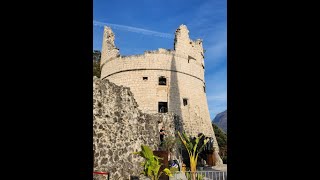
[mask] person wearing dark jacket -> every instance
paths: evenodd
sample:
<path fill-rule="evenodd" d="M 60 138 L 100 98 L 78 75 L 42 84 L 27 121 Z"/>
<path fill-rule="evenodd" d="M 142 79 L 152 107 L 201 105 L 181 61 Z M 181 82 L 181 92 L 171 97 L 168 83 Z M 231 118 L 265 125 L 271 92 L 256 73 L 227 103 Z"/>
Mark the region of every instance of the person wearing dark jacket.
<path fill-rule="evenodd" d="M 160 131 L 160 139 L 161 143 L 162 143 L 166 134 L 165 132 L 165 128 L 163 126 Z"/>

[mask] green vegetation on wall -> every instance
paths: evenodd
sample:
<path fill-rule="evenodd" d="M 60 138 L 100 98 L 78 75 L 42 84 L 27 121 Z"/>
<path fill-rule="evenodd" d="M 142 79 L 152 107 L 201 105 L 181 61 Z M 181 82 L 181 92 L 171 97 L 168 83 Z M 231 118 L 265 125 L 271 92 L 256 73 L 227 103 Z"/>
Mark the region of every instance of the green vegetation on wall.
<path fill-rule="evenodd" d="M 100 78 L 101 71 L 100 68 L 100 63 L 101 62 L 93 61 L 93 76 L 95 76 L 99 78 Z"/>
<path fill-rule="evenodd" d="M 100 65 L 100 61 L 101 55 L 100 51 L 94 50 L 93 53 L 93 76 L 99 77 L 99 79 L 101 74 Z"/>

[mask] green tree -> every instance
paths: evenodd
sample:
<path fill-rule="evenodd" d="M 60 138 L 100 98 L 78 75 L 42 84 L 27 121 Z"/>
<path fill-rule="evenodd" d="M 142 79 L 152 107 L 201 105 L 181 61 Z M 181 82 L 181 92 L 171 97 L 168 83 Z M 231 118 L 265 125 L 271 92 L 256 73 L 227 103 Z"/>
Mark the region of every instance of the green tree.
<path fill-rule="evenodd" d="M 218 126 L 213 123 L 212 124 L 215 134 L 219 147 L 219 154 L 221 158 L 226 165 L 227 162 L 227 134 L 222 131 Z"/>
<path fill-rule="evenodd" d="M 100 78 L 101 73 L 100 66 L 100 62 L 98 61 L 93 61 L 93 76 L 95 76 L 99 78 Z"/>
<path fill-rule="evenodd" d="M 94 50 L 93 53 L 93 76 L 99 77 L 100 78 L 101 73 L 100 66 L 101 52 L 97 50 Z"/>

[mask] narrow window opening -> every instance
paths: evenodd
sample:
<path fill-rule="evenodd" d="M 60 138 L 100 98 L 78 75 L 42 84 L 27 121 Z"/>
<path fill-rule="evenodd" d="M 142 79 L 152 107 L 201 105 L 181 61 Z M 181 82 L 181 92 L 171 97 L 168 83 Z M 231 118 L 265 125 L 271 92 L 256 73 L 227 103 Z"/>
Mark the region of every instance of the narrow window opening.
<path fill-rule="evenodd" d="M 166 78 L 162 76 L 160 77 L 159 78 L 159 85 L 166 85 Z"/>
<path fill-rule="evenodd" d="M 183 105 L 186 106 L 188 105 L 188 99 L 187 98 L 183 98 Z"/>
<path fill-rule="evenodd" d="M 206 93 L 206 87 L 204 86 L 203 85 L 204 93 Z"/>
<path fill-rule="evenodd" d="M 143 77 L 143 80 L 148 80 L 148 77 Z"/>
<path fill-rule="evenodd" d="M 160 113 L 164 113 L 168 112 L 168 106 L 167 102 L 158 102 L 158 112 Z"/>

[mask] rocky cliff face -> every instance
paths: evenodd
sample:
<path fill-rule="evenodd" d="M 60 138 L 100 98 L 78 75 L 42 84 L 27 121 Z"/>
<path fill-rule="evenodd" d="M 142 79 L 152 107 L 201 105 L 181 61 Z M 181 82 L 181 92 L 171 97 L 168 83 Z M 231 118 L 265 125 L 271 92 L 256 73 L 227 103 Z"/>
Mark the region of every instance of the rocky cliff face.
<path fill-rule="evenodd" d="M 142 144 L 147 145 L 154 150 L 157 150 L 160 143 L 159 134 L 159 130 L 164 124 L 168 133 L 173 135 L 174 131 L 178 129 L 175 123 L 177 121 L 177 117 L 172 114 L 154 114 L 152 115 L 143 113 L 138 109 L 138 105 L 134 99 L 133 95 L 129 88 L 115 85 L 107 80 L 101 80 L 98 78 L 94 77 L 93 84 L 93 139 L 94 161 L 94 171 L 107 171 L 111 173 L 110 179 L 118 180 L 116 179 L 126 180 L 133 175 L 138 176 L 142 170 L 140 163 L 144 160 L 137 155 L 133 155 L 132 152 L 141 151 L 140 147 Z"/>
<path fill-rule="evenodd" d="M 225 111 L 218 114 L 216 116 L 213 121 L 214 123 L 226 133 L 227 133 L 227 110 L 225 110 Z"/>

